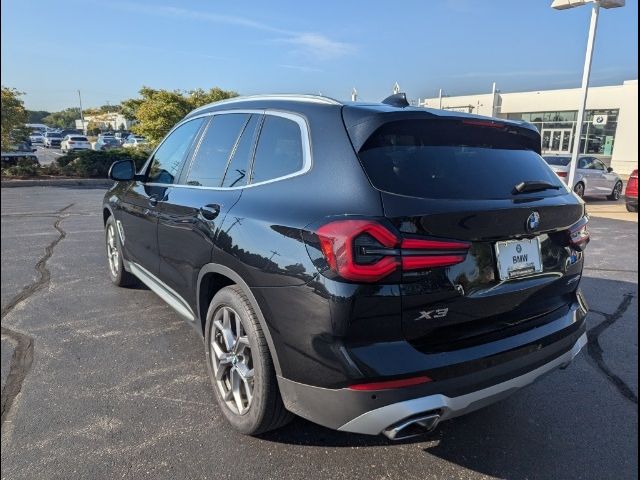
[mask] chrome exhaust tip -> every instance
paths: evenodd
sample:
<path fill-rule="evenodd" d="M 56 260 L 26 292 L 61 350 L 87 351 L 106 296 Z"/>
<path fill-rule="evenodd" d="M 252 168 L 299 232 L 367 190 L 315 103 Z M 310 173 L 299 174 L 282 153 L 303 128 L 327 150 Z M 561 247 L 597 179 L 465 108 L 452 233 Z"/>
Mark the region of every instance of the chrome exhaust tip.
<path fill-rule="evenodd" d="M 395 441 L 402 440 L 426 434 L 434 430 L 436 427 L 440 419 L 440 413 L 427 413 L 405 419 L 383 430 L 384 435 L 391 440 Z"/>

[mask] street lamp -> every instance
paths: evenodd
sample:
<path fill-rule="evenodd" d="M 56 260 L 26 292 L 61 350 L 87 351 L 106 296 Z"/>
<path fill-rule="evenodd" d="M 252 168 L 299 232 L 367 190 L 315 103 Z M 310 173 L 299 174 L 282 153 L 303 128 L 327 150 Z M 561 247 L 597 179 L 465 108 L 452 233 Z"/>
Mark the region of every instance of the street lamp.
<path fill-rule="evenodd" d="M 572 156 L 569 170 L 568 185 L 573 189 L 576 168 L 580 151 L 580 142 L 586 105 L 587 95 L 595 37 L 597 26 L 599 10 L 600 7 L 607 9 L 621 7 L 625 6 L 625 0 L 553 0 L 551 7 L 557 10 L 563 10 L 578 7 L 590 3 L 592 7 L 590 26 L 583 73 L 581 89 L 581 98 L 577 118 L 576 132 L 572 152 Z M 588 138 L 585 138 L 585 146 L 588 142 Z"/>

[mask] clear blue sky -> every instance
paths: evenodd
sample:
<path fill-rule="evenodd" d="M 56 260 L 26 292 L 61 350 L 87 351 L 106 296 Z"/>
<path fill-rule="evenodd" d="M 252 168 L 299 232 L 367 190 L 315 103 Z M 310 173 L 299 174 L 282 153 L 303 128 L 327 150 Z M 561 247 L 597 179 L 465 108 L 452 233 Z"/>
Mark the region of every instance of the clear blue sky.
<path fill-rule="evenodd" d="M 1 7 L 2 38 L 1 83 L 26 92 L 25 101 L 28 108 L 54 110 L 77 105 L 76 89 L 81 89 L 85 106 L 95 106 L 135 96 L 142 85 L 173 90 L 218 86 L 245 94 L 294 92 L 326 94 L 344 100 L 356 86 L 361 100 L 380 100 L 389 93 L 396 80 L 411 99 L 435 96 L 440 87 L 451 95 L 489 91 L 494 80 L 502 91 L 575 87 L 580 83 L 590 12 L 588 6 L 561 12 L 550 9 L 550 0 L 425 0 L 356 2 L 327 0 L 322 2 L 290 1 L 105 0 L 2 0 Z M 638 1 L 628 0 L 625 8 L 601 11 L 591 85 L 615 84 L 638 76 Z"/>

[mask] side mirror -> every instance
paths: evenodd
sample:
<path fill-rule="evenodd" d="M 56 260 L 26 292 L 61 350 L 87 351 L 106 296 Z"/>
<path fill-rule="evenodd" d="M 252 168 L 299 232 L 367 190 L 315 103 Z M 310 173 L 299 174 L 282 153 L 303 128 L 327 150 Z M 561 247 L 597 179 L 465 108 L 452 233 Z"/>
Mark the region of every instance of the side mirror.
<path fill-rule="evenodd" d="M 109 178 L 116 181 L 130 181 L 134 179 L 135 175 L 135 166 L 133 160 L 121 160 L 113 163 L 110 168 L 108 174 Z"/>
<path fill-rule="evenodd" d="M 613 172 L 614 169 L 612 167 L 608 167 L 607 170 L 609 173 Z"/>

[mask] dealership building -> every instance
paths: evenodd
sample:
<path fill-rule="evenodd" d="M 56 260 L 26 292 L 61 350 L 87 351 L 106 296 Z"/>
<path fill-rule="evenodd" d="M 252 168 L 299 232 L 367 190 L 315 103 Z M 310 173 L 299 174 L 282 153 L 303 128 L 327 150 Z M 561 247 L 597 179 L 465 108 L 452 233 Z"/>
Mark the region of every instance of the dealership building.
<path fill-rule="evenodd" d="M 542 153 L 553 154 L 570 154 L 575 138 L 577 110 L 580 103 L 580 88 L 572 89 L 503 93 L 498 90 L 485 94 L 458 96 L 446 96 L 426 99 L 419 102 L 420 106 L 444 109 L 530 122 L 541 132 Z M 627 175 L 638 165 L 638 79 L 622 82 L 624 84 L 589 88 L 586 115 L 584 120 L 580 146 L 582 153 L 598 157 L 620 174 Z"/>

